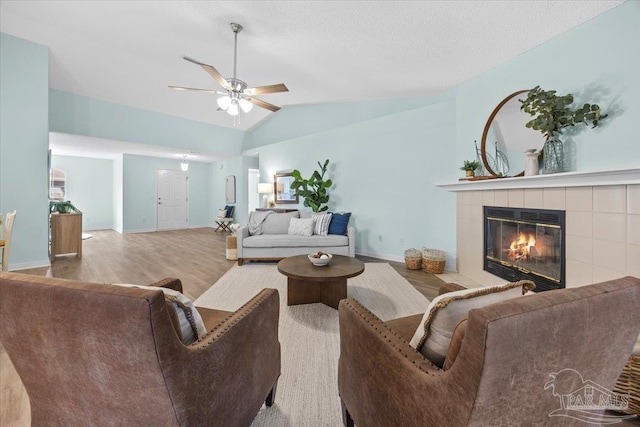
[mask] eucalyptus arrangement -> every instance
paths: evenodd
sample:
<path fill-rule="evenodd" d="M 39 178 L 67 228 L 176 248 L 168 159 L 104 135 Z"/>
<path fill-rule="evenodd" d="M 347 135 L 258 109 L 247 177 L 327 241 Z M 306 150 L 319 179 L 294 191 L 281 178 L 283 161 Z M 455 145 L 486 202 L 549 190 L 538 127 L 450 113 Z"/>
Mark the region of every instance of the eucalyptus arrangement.
<path fill-rule="evenodd" d="M 520 109 L 534 118 L 526 123 L 526 127 L 540 132 L 545 136 L 546 140 L 543 150 L 544 154 L 545 173 L 563 172 L 562 142 L 558 139 L 564 128 L 578 124 L 592 125 L 592 129 L 597 127 L 602 119 L 606 118 L 608 114 L 603 114 L 598 105 L 586 103 L 579 107 L 571 108 L 574 98 L 572 94 L 560 95 L 554 90 L 546 91 L 537 86 L 528 92 L 527 97 L 523 100 L 519 100 L 522 104 Z"/>
<path fill-rule="evenodd" d="M 304 198 L 304 206 L 310 207 L 315 212 L 322 212 L 328 210 L 327 204 L 329 200 L 329 195 L 326 190 L 332 186 L 332 179 L 324 179 L 329 163 L 329 158 L 323 164 L 316 162 L 321 169 L 313 172 L 312 176 L 308 179 L 302 178 L 300 171 L 296 169 L 292 173 L 294 180 L 291 184 L 291 188 L 296 191 L 298 195 Z"/>

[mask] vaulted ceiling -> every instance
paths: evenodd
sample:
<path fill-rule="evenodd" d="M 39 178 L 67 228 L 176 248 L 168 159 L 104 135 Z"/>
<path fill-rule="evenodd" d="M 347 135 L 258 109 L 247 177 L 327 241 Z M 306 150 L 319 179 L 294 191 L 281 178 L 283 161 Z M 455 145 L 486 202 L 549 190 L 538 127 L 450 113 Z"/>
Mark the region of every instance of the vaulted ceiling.
<path fill-rule="evenodd" d="M 284 82 L 291 92 L 260 96 L 264 100 L 280 106 L 360 100 L 410 97 L 440 94 L 618 5 L 623 1 L 341 1 L 17 1 L 1 0 L 0 5 L 0 31 L 50 47 L 50 87 L 57 89 L 129 106 L 228 127 L 234 127 L 233 117 L 217 110 L 215 94 L 169 90 L 168 84 L 219 90 L 217 83 L 199 67 L 180 58 L 185 55 L 215 66 L 226 78 L 233 75 L 233 34 L 228 24 L 235 21 L 245 27 L 238 37 L 237 77 L 254 86 Z M 250 129 L 273 113 L 255 107 L 249 114 L 241 114 L 236 129 Z"/>

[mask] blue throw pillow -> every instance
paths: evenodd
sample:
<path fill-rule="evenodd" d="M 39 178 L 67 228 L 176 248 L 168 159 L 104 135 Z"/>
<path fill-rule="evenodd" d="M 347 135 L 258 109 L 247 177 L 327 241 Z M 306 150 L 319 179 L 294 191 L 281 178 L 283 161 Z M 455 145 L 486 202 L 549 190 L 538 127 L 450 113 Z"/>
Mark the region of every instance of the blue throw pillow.
<path fill-rule="evenodd" d="M 333 213 L 329 227 L 328 234 L 347 235 L 347 229 L 351 213 L 342 213 L 344 214 Z"/>

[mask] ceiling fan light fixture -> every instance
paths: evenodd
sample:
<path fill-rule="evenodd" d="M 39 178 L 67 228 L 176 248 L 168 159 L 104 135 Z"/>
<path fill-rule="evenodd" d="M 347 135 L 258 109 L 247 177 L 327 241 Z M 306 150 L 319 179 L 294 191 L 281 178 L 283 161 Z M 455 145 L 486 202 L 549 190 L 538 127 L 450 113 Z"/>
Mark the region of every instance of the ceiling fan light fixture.
<path fill-rule="evenodd" d="M 239 105 L 242 110 L 244 113 L 248 113 L 252 110 L 253 106 L 253 105 L 251 102 L 244 98 L 241 98 L 239 101 Z"/>
<path fill-rule="evenodd" d="M 208 89 L 174 86 L 168 86 L 173 89 L 213 93 L 222 95 L 217 100 L 217 104 L 219 109 L 234 117 L 234 127 L 239 121 L 235 117 L 239 116 L 240 110 L 244 113 L 249 113 L 255 105 L 273 112 L 280 110 L 280 107 L 254 97 L 258 95 L 284 92 L 288 92 L 288 88 L 282 83 L 248 88 L 247 83 L 237 78 L 237 35 L 243 29 L 242 25 L 235 23 L 230 23 L 234 36 L 233 78 L 226 78 L 214 67 L 183 55 L 183 59 L 199 66 L 211 76 L 223 88 L 225 92 Z"/>
<path fill-rule="evenodd" d="M 232 116 L 236 116 L 239 114 L 239 110 L 237 101 L 235 100 L 233 101 L 232 101 L 227 110 L 226 110 L 228 114 Z"/>
<path fill-rule="evenodd" d="M 221 109 L 226 111 L 229 107 L 231 104 L 231 98 L 227 95 L 225 95 L 217 99 L 217 103 L 218 105 Z"/>
<path fill-rule="evenodd" d="M 187 172 L 189 168 L 189 165 L 186 159 L 187 155 L 183 156 L 183 159 L 180 164 L 180 167 L 183 172 Z"/>

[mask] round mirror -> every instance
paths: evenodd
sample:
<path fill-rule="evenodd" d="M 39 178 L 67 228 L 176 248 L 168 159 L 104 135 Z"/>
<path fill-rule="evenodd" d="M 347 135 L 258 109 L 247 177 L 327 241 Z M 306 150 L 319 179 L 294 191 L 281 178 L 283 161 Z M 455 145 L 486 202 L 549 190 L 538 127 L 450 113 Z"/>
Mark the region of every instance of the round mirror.
<path fill-rule="evenodd" d="M 524 176 L 525 150 L 532 149 L 541 150 L 544 144 L 544 136 L 539 132 L 525 127 L 526 123 L 531 120 L 531 116 L 520 109 L 519 95 L 525 94 L 530 91 L 528 89 L 515 92 L 505 98 L 498 104 L 489 117 L 483 132 L 481 142 L 481 158 L 487 172 L 493 176 Z"/>

